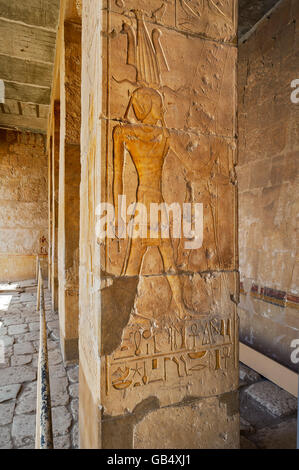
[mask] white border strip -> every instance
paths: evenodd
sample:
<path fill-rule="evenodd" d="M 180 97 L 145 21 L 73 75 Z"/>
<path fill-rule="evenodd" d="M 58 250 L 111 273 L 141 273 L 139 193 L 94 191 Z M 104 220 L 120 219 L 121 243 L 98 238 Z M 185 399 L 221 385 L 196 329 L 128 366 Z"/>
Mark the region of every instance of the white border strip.
<path fill-rule="evenodd" d="M 273 360 L 240 342 L 239 358 L 241 362 L 253 369 L 257 372 L 293 395 L 293 396 L 298 397 L 298 374 Z"/>

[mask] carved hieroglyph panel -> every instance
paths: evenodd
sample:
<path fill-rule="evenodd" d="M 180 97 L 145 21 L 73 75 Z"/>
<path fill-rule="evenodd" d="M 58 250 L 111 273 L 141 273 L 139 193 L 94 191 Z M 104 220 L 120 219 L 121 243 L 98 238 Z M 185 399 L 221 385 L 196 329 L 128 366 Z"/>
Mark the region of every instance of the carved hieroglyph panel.
<path fill-rule="evenodd" d="M 175 27 L 175 0 L 151 0 L 150 2 L 147 0 L 138 0 L 138 2 L 135 0 L 109 0 L 110 10 L 112 11 L 130 17 L 134 17 L 133 10 L 137 8 L 143 11 L 146 21 L 151 22 L 158 24 L 163 24 L 169 26 Z"/>
<path fill-rule="evenodd" d="M 137 289 L 135 301 L 128 323 L 123 330 L 120 343 L 111 354 L 106 355 L 102 363 L 102 376 L 105 381 L 105 391 L 102 395 L 102 401 L 106 415 L 114 415 L 133 410 L 137 403 L 149 396 L 155 395 L 160 402 L 161 406 L 177 402 L 192 396 L 204 397 L 224 393 L 236 387 L 237 377 L 236 372 L 238 357 L 236 348 L 237 324 L 235 306 L 230 297 L 236 286 L 234 274 L 227 275 L 222 273 L 211 277 L 200 276 L 190 279 L 186 278 L 182 281 L 188 284 L 189 305 L 201 304 L 202 314 L 191 314 L 183 321 L 178 320 L 174 314 L 175 308 L 171 303 L 171 292 L 164 277 L 142 278 Z M 110 327 L 112 330 L 117 322 L 110 319 Z M 108 337 L 103 333 L 102 341 L 106 342 Z"/>
<path fill-rule="evenodd" d="M 237 28 L 237 0 L 176 0 L 176 24 L 177 28 L 196 34 L 200 34 L 215 39 L 225 41 L 232 41 L 236 38 Z"/>
<path fill-rule="evenodd" d="M 145 22 L 146 43 L 150 52 L 158 50 L 153 54 L 158 65 L 159 87 L 165 109 L 164 116 L 165 126 L 171 129 L 231 137 L 235 136 L 236 95 L 235 97 L 236 63 L 237 51 L 235 47 L 228 47 L 219 43 L 194 37 L 188 37 L 172 30 Z M 109 101 L 106 113 L 109 118 L 120 120 L 124 120 L 130 96 L 140 84 L 140 76 L 137 72 L 138 66 L 136 56 L 136 47 L 138 36 L 136 32 L 136 20 L 125 18 L 119 15 L 111 14 L 108 43 L 109 47 Z M 139 52 L 140 60 L 149 55 L 144 46 Z M 145 59 L 146 67 L 149 73 L 155 68 Z M 153 45 L 156 41 L 156 50 Z"/>

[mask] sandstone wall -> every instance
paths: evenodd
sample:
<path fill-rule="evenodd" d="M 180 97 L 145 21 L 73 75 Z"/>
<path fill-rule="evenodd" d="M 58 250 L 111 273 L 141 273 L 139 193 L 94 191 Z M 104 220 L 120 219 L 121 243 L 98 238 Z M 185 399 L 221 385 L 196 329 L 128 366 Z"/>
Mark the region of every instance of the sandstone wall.
<path fill-rule="evenodd" d="M 36 254 L 46 258 L 47 252 L 48 234 L 47 221 L 48 215 L 47 192 L 47 158 L 45 152 L 45 141 L 43 135 L 0 130 L 0 281 L 31 279 L 35 277 L 36 261 Z"/>
<path fill-rule="evenodd" d="M 236 181 L 234 168 L 236 163 L 236 1 L 224 0 L 218 8 L 214 2 L 191 2 L 193 10 L 178 1 L 163 2 L 151 0 L 101 2 L 93 0 L 83 3 L 82 22 L 82 94 L 80 232 L 80 306 L 79 345 L 80 367 L 80 447 L 124 448 L 164 447 L 231 448 L 239 446 L 238 389 L 238 324 L 236 314 L 238 295 L 238 266 L 236 238 Z M 204 216 L 203 244 L 192 250 L 186 248 L 188 236 L 172 241 L 146 239 L 141 241 L 101 239 L 95 232 L 99 218 L 98 205 L 102 202 L 114 202 L 119 194 L 127 195 L 127 202 L 143 202 L 147 208 L 150 201 L 202 203 Z"/>
<path fill-rule="evenodd" d="M 291 103 L 291 82 L 299 77 L 299 1 L 285 0 L 276 9 L 269 18 L 265 19 L 258 27 L 239 47 L 239 74 L 238 81 L 239 103 L 239 158 L 238 171 L 239 193 L 239 233 L 241 288 L 241 301 L 239 310 L 241 325 L 241 340 L 255 348 L 290 367 L 296 367 L 290 360 L 292 340 L 299 337 L 299 309 L 298 264 L 296 260 L 298 253 L 297 230 L 298 199 L 299 127 L 299 104 Z"/>

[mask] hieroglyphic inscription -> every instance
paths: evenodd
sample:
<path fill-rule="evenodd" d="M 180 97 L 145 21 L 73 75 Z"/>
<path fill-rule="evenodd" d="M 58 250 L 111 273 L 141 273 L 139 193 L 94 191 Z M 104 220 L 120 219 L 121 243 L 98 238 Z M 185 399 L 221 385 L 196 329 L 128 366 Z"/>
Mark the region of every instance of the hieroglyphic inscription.
<path fill-rule="evenodd" d="M 233 365 L 233 346 L 232 317 L 221 318 L 216 316 L 197 319 L 191 319 L 154 331 L 150 328 L 146 329 L 144 326 L 132 325 L 125 334 L 120 348 L 112 355 L 106 358 L 106 367 L 107 395 L 111 389 L 120 390 L 148 385 L 154 383 L 166 383 L 170 380 L 191 376 L 199 373 L 205 369 L 212 371 L 222 370 L 227 371 L 231 360 Z"/>

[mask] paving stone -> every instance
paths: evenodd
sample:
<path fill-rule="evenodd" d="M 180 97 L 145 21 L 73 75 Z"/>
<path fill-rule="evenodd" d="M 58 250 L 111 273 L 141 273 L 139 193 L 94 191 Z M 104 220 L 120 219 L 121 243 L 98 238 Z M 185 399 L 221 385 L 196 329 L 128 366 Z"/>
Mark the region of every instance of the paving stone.
<path fill-rule="evenodd" d="M 9 447 L 5 447 L 12 445 L 11 434 L 10 432 L 11 426 L 7 425 L 9 426 L 0 426 L 0 448 L 6 449 L 4 448 L 11 448 Z"/>
<path fill-rule="evenodd" d="M 75 383 L 79 381 L 79 366 L 75 366 L 71 367 L 67 367 L 67 374 L 70 381 L 70 382 Z"/>
<path fill-rule="evenodd" d="M 79 427 L 78 423 L 75 423 L 72 430 L 72 444 L 73 448 L 78 449 L 79 447 Z"/>
<path fill-rule="evenodd" d="M 39 321 L 39 315 L 38 313 L 34 314 L 30 313 L 31 314 L 27 313 L 24 313 L 24 318 L 25 322 L 30 323 L 34 323 Z"/>
<path fill-rule="evenodd" d="M 3 318 L 4 324 L 5 326 L 16 325 L 24 323 L 24 319 L 23 318 L 22 319 L 20 314 L 16 314 L 12 315 L 9 315 L 6 319 L 5 317 Z"/>
<path fill-rule="evenodd" d="M 11 302 L 9 308 L 7 312 L 9 314 L 17 314 L 21 312 L 21 308 L 19 304 L 18 303 L 14 303 L 13 305 Z"/>
<path fill-rule="evenodd" d="M 74 398 L 78 398 L 79 394 L 79 384 L 77 383 L 75 384 L 73 384 L 69 386 L 69 390 L 70 396 Z"/>
<path fill-rule="evenodd" d="M 56 320 L 48 321 L 47 324 L 48 329 L 51 330 L 55 329 L 59 329 L 59 321 L 58 319 Z"/>
<path fill-rule="evenodd" d="M 32 367 L 38 368 L 36 367 L 38 367 L 39 353 L 37 353 L 33 355 L 32 361 L 31 363 Z"/>
<path fill-rule="evenodd" d="M 5 357 L 4 362 L 0 362 L 0 370 L 3 369 L 8 368 L 6 367 L 10 367 L 10 361 L 9 357 Z"/>
<path fill-rule="evenodd" d="M 22 355 L 31 354 L 35 352 L 35 349 L 30 341 L 26 343 L 18 343 L 14 345 L 14 354 L 17 355 Z"/>
<path fill-rule="evenodd" d="M 67 389 L 68 382 L 66 377 L 52 377 L 54 376 L 50 377 L 50 382 L 51 398 L 52 406 L 56 407 L 58 406 L 67 405 L 69 402 L 69 395 Z"/>
<path fill-rule="evenodd" d="M 18 415 L 26 414 L 29 413 L 36 412 L 37 392 L 37 383 L 36 381 L 29 384 L 24 385 L 18 398 L 17 405 L 15 409 L 15 413 Z"/>
<path fill-rule="evenodd" d="M 0 406 L 0 424 L 1 426 L 6 425 L 11 423 L 13 419 L 13 415 L 15 407 L 15 400 L 12 400 L 12 401 L 5 403 L 1 403 Z"/>
<path fill-rule="evenodd" d="M 35 449 L 35 440 L 27 439 L 26 438 L 27 444 L 24 446 L 18 447 L 16 448 L 20 450 L 31 449 Z"/>
<path fill-rule="evenodd" d="M 69 435 L 64 435 L 66 436 L 60 436 L 54 437 L 54 449 L 71 449 L 71 440 Z"/>
<path fill-rule="evenodd" d="M 10 348 L 7 350 L 6 348 L 5 353 L 4 362 L 0 362 L 0 370 L 5 368 L 10 367 L 10 355 L 11 357 L 12 352 L 12 348 Z M 9 349 L 11 349 L 11 353 L 11 354 L 7 354 L 10 352 Z"/>
<path fill-rule="evenodd" d="M 13 420 L 12 431 L 12 436 L 14 440 L 16 447 L 26 446 L 32 442 L 35 438 L 36 416 L 34 415 L 16 415 Z"/>
<path fill-rule="evenodd" d="M 56 436 L 63 435 L 67 434 L 71 426 L 72 421 L 72 417 L 70 413 L 66 407 L 64 406 L 57 406 L 59 407 L 54 407 L 53 406 L 52 411 L 53 435 L 56 437 Z"/>
<path fill-rule="evenodd" d="M 72 399 L 71 402 L 71 410 L 73 418 L 73 419 L 75 422 L 78 421 L 79 402 L 79 400 L 77 399 Z"/>
<path fill-rule="evenodd" d="M 47 344 L 48 346 L 48 351 L 54 350 L 58 348 L 59 348 L 59 342 L 57 341 L 48 340 Z"/>
<path fill-rule="evenodd" d="M 7 335 L 8 331 L 8 328 L 4 326 L 1 326 L 0 329 L 0 336 L 2 336 Z"/>
<path fill-rule="evenodd" d="M 4 385 L 17 384 L 32 381 L 36 379 L 36 370 L 29 366 L 19 366 L 17 367 L 9 367 L 1 371 L 0 378 L 0 386 Z"/>
<path fill-rule="evenodd" d="M 17 396 L 20 390 L 21 386 L 21 384 L 11 384 L 13 385 L 9 385 L 0 387 L 0 403 L 2 403 L 12 399 L 15 399 Z"/>
<path fill-rule="evenodd" d="M 62 377 L 66 377 L 66 371 L 64 366 L 62 363 L 57 365 L 51 365 L 50 363 L 49 368 L 50 378 L 55 377 L 61 378 Z"/>
<path fill-rule="evenodd" d="M 29 354 L 26 355 L 14 356 L 11 357 L 11 366 L 19 366 L 29 364 L 32 362 L 32 358 L 33 356 Z"/>
<path fill-rule="evenodd" d="M 254 442 L 251 441 L 245 437 L 241 435 L 240 438 L 240 449 L 247 450 L 253 449 L 257 449 L 257 447 Z"/>
<path fill-rule="evenodd" d="M 40 329 L 40 322 L 39 321 L 35 322 L 29 323 L 29 328 L 30 332 L 33 331 L 31 332 L 35 331 L 39 331 Z"/>
<path fill-rule="evenodd" d="M 273 426 L 261 429 L 256 433 L 251 436 L 251 438 L 257 446 L 261 449 L 296 449 L 297 422 L 296 418 L 293 418 Z"/>
<path fill-rule="evenodd" d="M 281 388 L 269 381 L 263 381 L 250 385 L 246 390 L 245 388 L 245 393 L 273 415 L 277 417 L 284 417 L 289 415 L 293 413 L 297 410 L 297 399 Z"/>
<path fill-rule="evenodd" d="M 28 342 L 39 341 L 40 335 L 38 331 L 35 331 L 27 333 L 20 335 L 16 338 L 18 344 L 19 343 L 24 343 Z"/>
<path fill-rule="evenodd" d="M 0 447 L 0 450 L 6 450 L 13 449 L 13 444 L 11 440 L 10 443 L 3 447 Z"/>
<path fill-rule="evenodd" d="M 262 377 L 256 372 L 245 365 L 241 363 L 239 365 L 239 376 L 240 380 L 247 383 L 248 384 L 254 383 L 259 381 L 262 380 Z"/>
<path fill-rule="evenodd" d="M 60 364 L 62 361 L 62 356 L 60 350 L 56 349 L 57 350 L 52 350 L 48 352 L 48 356 L 49 364 L 56 365 L 56 364 Z"/>
<path fill-rule="evenodd" d="M 27 324 L 23 323 L 24 324 L 14 325 L 8 326 L 8 334 L 11 335 L 16 335 L 25 333 L 28 331 L 28 327 Z"/>
<path fill-rule="evenodd" d="M 1 337 L 1 341 L 4 345 L 5 349 L 8 348 L 14 344 L 14 338 L 7 335 L 5 335 Z"/>
<path fill-rule="evenodd" d="M 20 302 L 29 303 L 27 302 L 34 301 L 35 297 L 35 296 L 33 293 L 29 293 L 25 292 L 27 293 L 22 293 L 20 296 Z"/>

